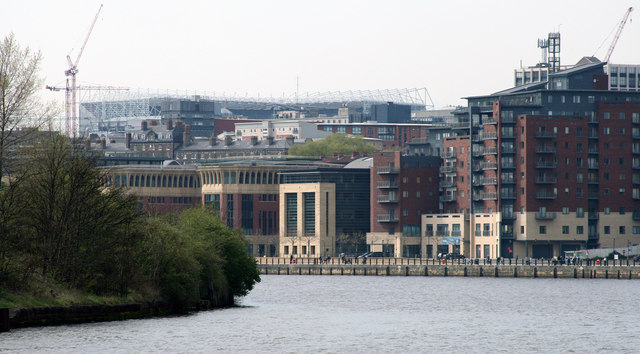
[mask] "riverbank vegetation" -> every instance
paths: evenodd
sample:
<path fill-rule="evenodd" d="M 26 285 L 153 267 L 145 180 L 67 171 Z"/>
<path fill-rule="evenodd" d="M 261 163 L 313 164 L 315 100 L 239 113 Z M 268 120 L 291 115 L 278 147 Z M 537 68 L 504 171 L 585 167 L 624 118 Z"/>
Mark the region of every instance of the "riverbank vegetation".
<path fill-rule="evenodd" d="M 190 309 L 203 300 L 215 306 L 231 305 L 235 296 L 245 295 L 260 279 L 254 258 L 248 255 L 243 237 L 238 231 L 229 229 L 220 221 L 213 210 L 203 207 L 163 216 L 146 217 L 139 212 L 137 197 L 122 187 L 105 187 L 107 171 L 96 167 L 96 160 L 84 150 L 78 140 L 61 135 L 46 125 L 46 118 L 51 117 L 53 110 L 39 102 L 34 95 L 43 83 L 36 78 L 41 56 L 17 45 L 13 35 L 9 35 L 0 44 L 0 307 L 18 307 L 28 305 L 58 305 L 147 301 L 165 301 L 178 310 Z"/>

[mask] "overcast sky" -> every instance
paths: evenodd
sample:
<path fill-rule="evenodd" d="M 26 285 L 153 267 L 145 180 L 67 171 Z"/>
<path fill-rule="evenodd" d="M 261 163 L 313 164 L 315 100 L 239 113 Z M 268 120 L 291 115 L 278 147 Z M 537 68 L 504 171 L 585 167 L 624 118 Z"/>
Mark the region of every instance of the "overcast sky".
<path fill-rule="evenodd" d="M 104 5 L 79 63 L 78 83 L 123 86 L 217 94 L 258 96 L 290 96 L 295 93 L 297 77 L 300 92 L 364 90 L 426 87 L 437 107 L 466 104 L 462 97 L 487 94 L 512 86 L 514 68 L 534 65 L 541 59 L 536 40 L 554 31 L 561 31 L 561 64 L 575 64 L 583 55 L 604 58 L 620 21 L 629 5 L 638 7 L 631 15 L 632 21 L 640 12 L 639 1 L 551 0 L 523 1 L 392 0 L 252 1 L 146 1 L 132 0 L 100 1 L 0 0 L 0 33 L 3 37 L 12 31 L 21 45 L 41 51 L 44 57 L 41 73 L 47 84 L 64 86 L 67 53 L 75 59 L 100 4 Z M 640 23 L 631 21 L 626 24 L 610 61 L 614 63 L 640 64 Z"/>

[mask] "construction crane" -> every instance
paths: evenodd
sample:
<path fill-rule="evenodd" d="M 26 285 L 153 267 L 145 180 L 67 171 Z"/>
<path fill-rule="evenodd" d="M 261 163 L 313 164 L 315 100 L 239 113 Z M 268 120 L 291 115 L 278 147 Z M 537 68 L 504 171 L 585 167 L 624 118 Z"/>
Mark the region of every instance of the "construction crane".
<path fill-rule="evenodd" d="M 74 94 L 78 91 L 129 91 L 130 87 L 110 86 L 86 85 L 79 85 L 73 90 Z M 54 92 L 65 91 L 65 103 L 66 113 L 69 113 L 69 97 L 71 93 L 71 88 L 67 79 L 67 83 L 66 87 L 58 87 L 46 85 L 45 88 L 49 90 Z M 66 127 L 67 131 L 65 132 L 69 137 L 69 114 L 66 114 Z M 73 134 L 76 134 L 75 123 L 78 119 L 74 119 L 74 127 Z"/>
<path fill-rule="evenodd" d="M 617 31 L 604 59 L 604 62 L 608 62 L 610 58 L 618 40 L 623 29 L 630 15 L 633 10 L 633 7 L 629 7 L 619 25 Z"/>
<path fill-rule="evenodd" d="M 67 60 L 69 67 L 65 72 L 66 77 L 67 76 L 65 92 L 65 134 L 68 136 L 75 136 L 76 134 L 78 116 L 77 115 L 77 109 L 76 102 L 77 98 L 76 89 L 77 91 L 76 82 L 76 75 L 78 72 L 78 64 L 83 52 L 103 5 L 101 4 L 92 22 L 89 30 L 76 58 L 75 62 L 72 61 L 70 55 L 67 55 Z"/>

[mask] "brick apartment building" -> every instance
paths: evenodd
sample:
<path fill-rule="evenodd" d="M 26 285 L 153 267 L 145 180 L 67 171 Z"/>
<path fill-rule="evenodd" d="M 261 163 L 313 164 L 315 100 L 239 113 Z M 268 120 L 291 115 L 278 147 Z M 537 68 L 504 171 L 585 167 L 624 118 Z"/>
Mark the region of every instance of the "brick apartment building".
<path fill-rule="evenodd" d="M 460 249 L 467 257 L 555 257 L 576 249 L 623 246 L 640 243 L 640 93 L 607 90 L 607 78 L 603 70 L 604 63 L 591 63 L 550 74 L 548 81 L 514 88 L 486 96 L 468 97 L 469 105 L 461 116 L 472 121 L 471 136 L 445 139 L 441 202 L 443 215 L 424 215 L 423 224 L 425 232 L 430 229 L 441 230 L 441 241 L 450 236 L 455 223 L 460 231 Z"/>

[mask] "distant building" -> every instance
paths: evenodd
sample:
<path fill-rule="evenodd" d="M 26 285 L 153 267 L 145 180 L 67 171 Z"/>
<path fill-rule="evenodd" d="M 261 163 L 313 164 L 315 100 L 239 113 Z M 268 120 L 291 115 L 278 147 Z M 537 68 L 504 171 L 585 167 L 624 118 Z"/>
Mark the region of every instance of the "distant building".
<path fill-rule="evenodd" d="M 162 124 L 166 124 L 170 120 L 176 122 L 182 120 L 183 124 L 191 126 L 191 133 L 193 137 L 203 137 L 208 138 L 214 134 L 214 117 L 221 117 L 221 103 L 214 101 L 201 99 L 200 96 L 193 96 L 192 100 L 179 100 L 179 99 L 162 102 L 161 117 Z"/>
<path fill-rule="evenodd" d="M 295 139 L 321 138 L 331 134 L 318 130 L 318 126 L 310 122 L 299 120 L 264 120 L 259 122 L 243 123 L 236 123 L 236 138 L 240 140 L 244 140 L 248 141 L 255 137 L 259 140 L 265 140 L 270 137 L 277 140 L 292 137 Z"/>
<path fill-rule="evenodd" d="M 411 105 L 396 104 L 392 102 L 388 102 L 384 104 L 375 104 L 371 105 L 370 110 L 370 120 L 375 121 L 379 123 L 407 123 L 411 122 Z"/>

